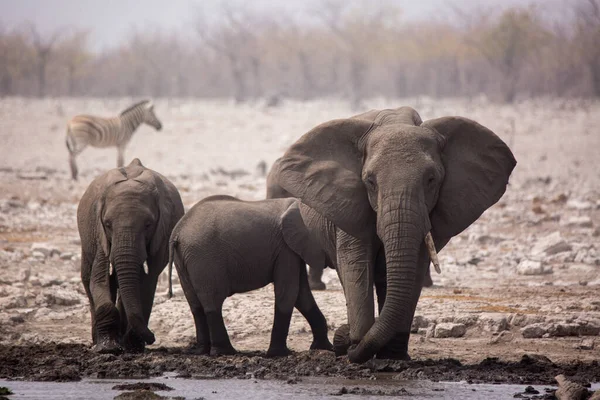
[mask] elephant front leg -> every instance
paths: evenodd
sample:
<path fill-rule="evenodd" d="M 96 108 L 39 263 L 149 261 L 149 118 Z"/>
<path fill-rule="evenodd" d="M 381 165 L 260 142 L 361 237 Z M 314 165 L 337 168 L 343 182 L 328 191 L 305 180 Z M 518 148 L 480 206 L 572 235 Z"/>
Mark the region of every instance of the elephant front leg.
<path fill-rule="evenodd" d="M 109 269 L 109 264 L 108 259 L 102 255 L 96 257 L 93 263 L 92 268 L 90 283 L 91 304 L 93 308 L 93 325 L 94 345 L 91 350 L 100 353 L 119 353 L 123 350 L 118 343 L 120 318 L 119 313 L 113 301 L 113 294 L 111 293 Z"/>

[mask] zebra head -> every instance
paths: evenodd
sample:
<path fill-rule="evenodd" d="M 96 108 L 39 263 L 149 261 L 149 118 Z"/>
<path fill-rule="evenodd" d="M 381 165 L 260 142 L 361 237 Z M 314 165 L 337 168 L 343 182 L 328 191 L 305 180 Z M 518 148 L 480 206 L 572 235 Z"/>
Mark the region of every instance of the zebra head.
<path fill-rule="evenodd" d="M 160 131 L 162 128 L 162 123 L 157 117 L 154 111 L 154 105 L 152 101 L 148 102 L 144 108 L 144 111 L 143 122 L 153 127 L 157 130 Z"/>

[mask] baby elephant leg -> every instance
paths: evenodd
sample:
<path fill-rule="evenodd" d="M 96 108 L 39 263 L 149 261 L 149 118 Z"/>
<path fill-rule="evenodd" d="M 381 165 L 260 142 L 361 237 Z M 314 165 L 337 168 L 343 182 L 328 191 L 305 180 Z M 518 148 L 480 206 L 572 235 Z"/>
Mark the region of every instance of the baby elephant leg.
<path fill-rule="evenodd" d="M 279 255 L 277 263 L 274 270 L 275 310 L 274 320 L 270 346 L 267 352 L 267 356 L 272 357 L 289 355 L 290 351 L 287 347 L 287 338 L 292 314 L 295 302 L 297 298 L 299 289 L 299 270 L 305 268 L 304 262 L 295 254 L 290 251 L 282 251 Z"/>
<path fill-rule="evenodd" d="M 328 338 L 328 329 L 326 320 L 316 303 L 310 288 L 305 267 L 300 269 L 300 274 L 299 291 L 295 306 L 298 309 L 308 322 L 311 327 L 313 335 L 313 342 L 309 348 L 333 351 L 333 347 Z"/>

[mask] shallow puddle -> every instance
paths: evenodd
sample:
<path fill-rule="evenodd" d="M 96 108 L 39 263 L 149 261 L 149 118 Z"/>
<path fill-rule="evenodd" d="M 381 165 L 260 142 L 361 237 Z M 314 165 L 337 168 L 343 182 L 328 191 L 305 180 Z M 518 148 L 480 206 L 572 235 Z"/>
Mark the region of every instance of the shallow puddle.
<path fill-rule="evenodd" d="M 154 393 L 171 398 L 178 396 L 188 399 L 237 399 L 260 400 L 289 398 L 298 399 L 316 399 L 342 396 L 366 399 L 377 399 L 383 397 L 406 397 L 412 399 L 432 399 L 436 398 L 465 399 L 506 399 L 513 398 L 514 394 L 523 392 L 526 385 L 494 384 L 469 384 L 462 382 L 396 381 L 389 380 L 381 381 L 348 380 L 325 378 L 304 378 L 295 383 L 276 380 L 230 379 L 216 379 L 200 380 L 163 377 L 149 380 L 97 380 L 87 379 L 77 382 L 42 382 L 8 381 L 0 380 L 0 386 L 6 386 L 14 392 L 10 399 L 112 399 L 124 391 L 112 389 L 116 385 L 140 382 L 152 382 L 163 383 L 175 390 L 168 391 L 158 391 Z M 537 385 L 533 387 L 543 395 L 549 386 Z M 600 384 L 592 385 L 592 390 L 600 390 Z"/>

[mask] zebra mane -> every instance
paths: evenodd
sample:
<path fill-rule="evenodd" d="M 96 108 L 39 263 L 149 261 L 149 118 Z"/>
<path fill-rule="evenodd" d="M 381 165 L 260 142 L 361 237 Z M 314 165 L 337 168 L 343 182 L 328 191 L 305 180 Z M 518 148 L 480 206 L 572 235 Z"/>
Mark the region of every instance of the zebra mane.
<path fill-rule="evenodd" d="M 118 115 L 121 116 L 139 107 L 148 103 L 150 103 L 150 100 L 145 100 L 141 101 L 132 105 L 124 110 Z"/>

